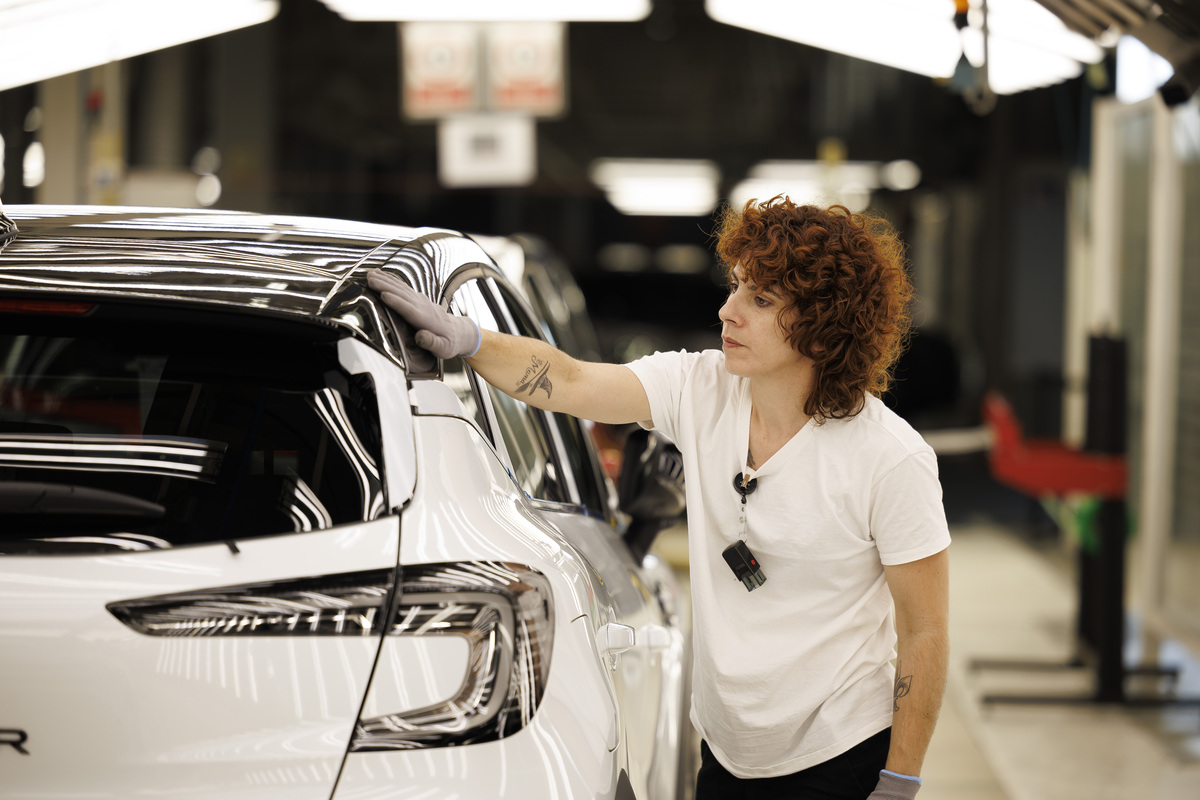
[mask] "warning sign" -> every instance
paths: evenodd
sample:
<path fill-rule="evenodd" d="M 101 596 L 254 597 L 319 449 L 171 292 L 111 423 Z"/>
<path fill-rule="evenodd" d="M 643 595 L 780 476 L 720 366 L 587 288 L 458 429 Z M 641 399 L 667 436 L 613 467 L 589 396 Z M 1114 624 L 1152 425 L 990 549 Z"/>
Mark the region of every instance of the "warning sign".
<path fill-rule="evenodd" d="M 408 22 L 399 25 L 404 115 L 413 120 L 434 120 L 457 114 L 487 110 L 528 114 L 538 117 L 559 117 L 565 112 L 565 23 L 553 22 L 457 23 L 448 22 Z"/>
<path fill-rule="evenodd" d="M 490 110 L 523 112 L 542 117 L 561 116 L 565 107 L 564 68 L 565 24 L 556 22 L 521 22 L 517 23 L 496 23 L 488 26 L 486 34 L 487 46 L 487 106 Z"/>
<path fill-rule="evenodd" d="M 438 173 L 441 184 L 451 188 L 528 185 L 534 181 L 537 173 L 536 154 L 536 126 L 532 116 L 512 113 L 483 113 L 448 117 L 438 123 Z"/>
<path fill-rule="evenodd" d="M 436 119 L 452 114 L 475 111 L 481 108 L 479 45 L 482 35 L 482 26 L 472 23 L 412 22 L 399 24 L 403 102 L 404 114 L 411 119 Z"/>

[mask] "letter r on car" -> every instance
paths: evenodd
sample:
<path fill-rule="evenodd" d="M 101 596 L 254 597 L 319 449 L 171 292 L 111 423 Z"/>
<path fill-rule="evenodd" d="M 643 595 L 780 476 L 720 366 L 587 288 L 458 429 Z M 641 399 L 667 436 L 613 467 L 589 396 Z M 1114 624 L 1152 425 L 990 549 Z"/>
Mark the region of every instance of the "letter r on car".
<path fill-rule="evenodd" d="M 0 729 L 0 746 L 8 745 L 14 748 L 18 752 L 25 755 L 29 755 L 28 751 L 24 749 L 23 745 L 28 740 L 27 732 L 20 730 L 4 729 Z"/>

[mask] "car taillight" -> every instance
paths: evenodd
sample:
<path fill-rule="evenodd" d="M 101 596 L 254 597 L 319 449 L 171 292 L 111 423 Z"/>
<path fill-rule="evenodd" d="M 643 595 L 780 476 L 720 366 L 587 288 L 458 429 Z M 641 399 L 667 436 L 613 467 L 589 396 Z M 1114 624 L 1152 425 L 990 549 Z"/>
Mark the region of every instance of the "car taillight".
<path fill-rule="evenodd" d="M 553 615 L 550 586 L 543 574 L 523 565 L 493 562 L 475 562 L 428 565 L 406 569 L 401 604 L 388 634 L 402 636 L 464 636 L 469 648 L 467 676 L 456 695 L 443 702 L 416 710 L 359 720 L 351 746 L 351 751 L 405 750 L 493 741 L 515 733 L 529 723 L 542 697 L 548 679 L 553 637 Z"/>
<path fill-rule="evenodd" d="M 383 609 L 394 580 L 394 570 L 384 569 L 202 590 L 110 603 L 106 607 L 116 618 L 137 632 L 152 636 L 192 637 L 227 636 L 325 636 L 370 635 L 382 630 Z"/>
<path fill-rule="evenodd" d="M 413 749 L 493 741 L 513 734 L 528 724 L 541 700 L 548 679 L 553 640 L 553 607 L 549 581 L 536 569 L 516 563 L 475 561 L 404 566 L 399 602 L 390 618 L 387 614 L 395 570 L 383 569 L 193 591 L 110 603 L 106 607 L 118 620 L 139 633 L 159 637 L 298 636 L 453 636 L 465 638 L 468 646 L 467 673 L 455 696 L 432 706 L 359 720 L 351 746 L 354 751 Z"/>

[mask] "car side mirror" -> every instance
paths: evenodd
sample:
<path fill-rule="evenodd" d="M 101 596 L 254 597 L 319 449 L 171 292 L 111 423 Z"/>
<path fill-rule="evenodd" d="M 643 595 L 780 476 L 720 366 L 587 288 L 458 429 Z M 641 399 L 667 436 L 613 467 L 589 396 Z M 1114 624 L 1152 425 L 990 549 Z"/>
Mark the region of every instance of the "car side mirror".
<path fill-rule="evenodd" d="M 639 564 L 645 556 L 658 533 L 682 515 L 686 507 L 682 456 L 677 448 L 662 435 L 652 431 L 637 428 L 630 432 L 625 441 L 621 472 L 618 481 L 618 499 L 620 509 L 631 517 L 631 521 L 624 535 L 624 539 Z"/>

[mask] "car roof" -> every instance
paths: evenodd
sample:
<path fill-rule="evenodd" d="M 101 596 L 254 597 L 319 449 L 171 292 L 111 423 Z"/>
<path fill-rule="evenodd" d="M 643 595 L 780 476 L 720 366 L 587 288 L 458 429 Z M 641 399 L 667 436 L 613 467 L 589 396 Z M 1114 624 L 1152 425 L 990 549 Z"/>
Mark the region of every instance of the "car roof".
<path fill-rule="evenodd" d="M 432 228 L 416 228 L 322 218 L 208 210 L 86 206 L 10 205 L 0 208 L 17 226 L 16 235 L 0 248 L 0 293 L 9 294 L 62 295 L 197 307 L 218 307 L 229 311 L 306 320 L 349 329 L 368 341 L 378 340 L 382 303 L 364 287 L 367 270 L 385 266 L 403 271 L 418 289 L 438 300 L 453 269 L 464 261 L 461 249 L 452 260 L 436 254 L 450 246 L 478 251 L 470 260 L 491 263 L 481 248 L 458 232 Z"/>

